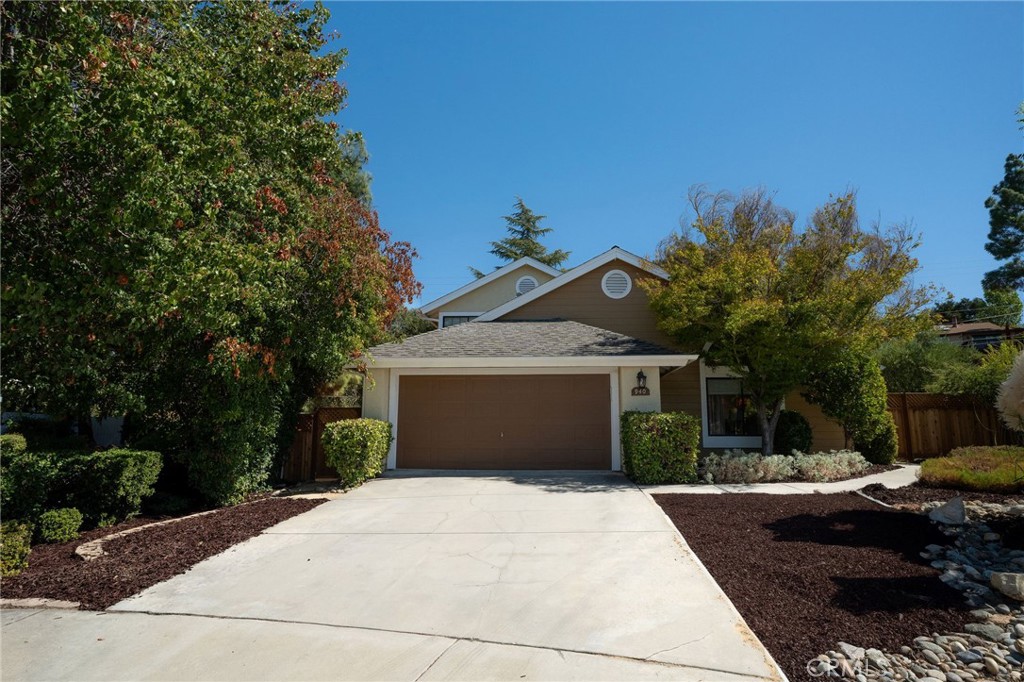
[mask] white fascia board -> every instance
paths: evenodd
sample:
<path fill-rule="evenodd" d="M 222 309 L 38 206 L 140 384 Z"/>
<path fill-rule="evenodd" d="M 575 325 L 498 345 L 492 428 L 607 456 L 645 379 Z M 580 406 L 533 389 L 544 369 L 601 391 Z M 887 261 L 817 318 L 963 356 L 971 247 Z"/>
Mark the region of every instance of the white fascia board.
<path fill-rule="evenodd" d="M 471 282 L 448 294 L 419 307 L 419 310 L 424 312 L 435 309 L 446 304 L 491 282 L 506 274 L 513 272 L 525 266 L 531 266 L 556 278 L 564 274 L 560 271 L 529 257 L 523 257 L 484 276 Z"/>
<path fill-rule="evenodd" d="M 698 359 L 699 355 L 679 354 L 666 355 L 606 356 L 524 357 L 464 357 L 442 358 L 374 358 L 371 367 L 384 368 L 487 368 L 552 367 L 602 367 L 643 366 L 684 366 Z"/>
<path fill-rule="evenodd" d="M 491 310 L 476 319 L 481 322 L 492 321 L 524 305 L 529 303 L 566 284 L 614 260 L 620 260 L 662 279 L 668 280 L 668 273 L 662 269 L 629 252 L 614 246 L 612 249 L 543 284 L 526 294 L 517 297 Z"/>

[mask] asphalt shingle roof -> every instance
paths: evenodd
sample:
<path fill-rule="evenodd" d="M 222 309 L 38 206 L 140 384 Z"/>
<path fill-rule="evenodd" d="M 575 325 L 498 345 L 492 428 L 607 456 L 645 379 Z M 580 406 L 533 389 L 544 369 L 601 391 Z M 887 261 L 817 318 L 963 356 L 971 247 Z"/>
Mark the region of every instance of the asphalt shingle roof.
<path fill-rule="evenodd" d="M 677 355 L 677 351 L 621 334 L 577 322 L 560 320 L 540 320 L 536 321 L 511 321 L 471 322 L 410 337 L 401 342 L 382 344 L 369 349 L 370 355 L 377 358 L 537 357 L 604 357 L 658 355 Z"/>

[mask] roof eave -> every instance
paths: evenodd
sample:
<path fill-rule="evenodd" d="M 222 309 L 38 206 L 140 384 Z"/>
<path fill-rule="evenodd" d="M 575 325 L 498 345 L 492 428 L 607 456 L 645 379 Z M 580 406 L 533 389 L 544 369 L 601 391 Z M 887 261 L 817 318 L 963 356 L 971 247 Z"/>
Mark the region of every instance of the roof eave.
<path fill-rule="evenodd" d="M 698 359 L 697 354 L 666 354 L 660 355 L 572 356 L 538 357 L 450 357 L 438 358 L 382 357 L 372 358 L 370 368 L 508 368 L 595 367 L 650 366 L 684 366 Z"/>

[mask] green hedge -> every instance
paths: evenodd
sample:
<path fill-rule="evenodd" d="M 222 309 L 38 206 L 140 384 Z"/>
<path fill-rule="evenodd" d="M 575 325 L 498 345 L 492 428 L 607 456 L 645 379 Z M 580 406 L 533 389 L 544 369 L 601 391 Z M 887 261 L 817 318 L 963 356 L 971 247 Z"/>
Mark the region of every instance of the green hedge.
<path fill-rule="evenodd" d="M 790 410 L 781 410 L 777 424 L 774 439 L 774 449 L 776 454 L 790 455 L 795 451 L 806 453 L 811 451 L 813 436 L 811 426 L 807 419 L 800 413 Z"/>
<path fill-rule="evenodd" d="M 322 441 L 327 464 L 338 471 L 341 480 L 346 487 L 355 486 L 378 475 L 383 471 L 392 439 L 392 426 L 389 422 L 366 418 L 330 422 L 323 430 Z"/>
<path fill-rule="evenodd" d="M 80 510 L 88 523 L 95 524 L 121 520 L 139 514 L 142 500 L 153 493 L 153 487 L 162 466 L 160 453 L 123 449 L 93 452 L 66 451 L 57 453 L 28 451 L 0 460 L 0 494 L 3 500 L 3 517 L 35 522 L 46 509 L 73 507 Z"/>
<path fill-rule="evenodd" d="M 63 460 L 65 499 L 60 501 L 62 506 L 77 507 L 89 523 L 105 523 L 122 520 L 140 514 L 143 499 L 153 494 L 154 486 L 162 466 L 162 457 L 158 452 L 123 449 L 113 449 L 87 454 L 80 454 Z"/>
<path fill-rule="evenodd" d="M 3 522 L 0 526 L 0 577 L 11 577 L 16 575 L 28 566 L 28 558 L 31 551 L 32 525 L 14 520 Z"/>
<path fill-rule="evenodd" d="M 697 462 L 700 444 L 701 424 L 698 418 L 682 413 L 628 412 L 621 415 L 622 462 L 624 472 L 634 481 L 641 484 L 691 483 L 697 480 Z"/>
<path fill-rule="evenodd" d="M 0 436 L 0 458 L 23 453 L 27 448 L 26 438 L 23 435 L 15 433 L 7 433 Z"/>
<path fill-rule="evenodd" d="M 70 541 L 78 537 L 78 532 L 83 522 L 83 516 L 80 511 L 74 508 L 62 508 L 45 511 L 40 515 L 38 524 L 36 528 L 36 536 L 43 543 L 57 543 Z"/>

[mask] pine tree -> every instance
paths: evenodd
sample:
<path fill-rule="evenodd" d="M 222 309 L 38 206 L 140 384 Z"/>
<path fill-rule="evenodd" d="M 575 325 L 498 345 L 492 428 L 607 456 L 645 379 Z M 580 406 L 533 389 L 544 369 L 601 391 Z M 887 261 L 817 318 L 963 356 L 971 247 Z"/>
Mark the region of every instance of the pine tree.
<path fill-rule="evenodd" d="M 1006 158 L 1004 179 L 993 188 L 993 195 L 986 200 L 985 205 L 990 211 L 990 230 L 985 249 L 998 260 L 1007 262 L 985 275 L 983 282 L 985 287 L 995 289 L 1024 288 L 1024 213 L 1024 155 L 1011 154 Z"/>
<path fill-rule="evenodd" d="M 539 242 L 540 238 L 554 230 L 549 227 L 543 227 L 539 224 L 546 216 L 535 214 L 518 195 L 513 214 L 503 217 L 509 236 L 499 241 L 491 242 L 491 253 L 506 263 L 510 263 L 524 257 L 532 258 L 551 267 L 558 268 L 571 254 L 563 250 L 550 251 Z M 483 277 L 484 273 L 470 266 L 471 271 L 478 278 Z"/>

